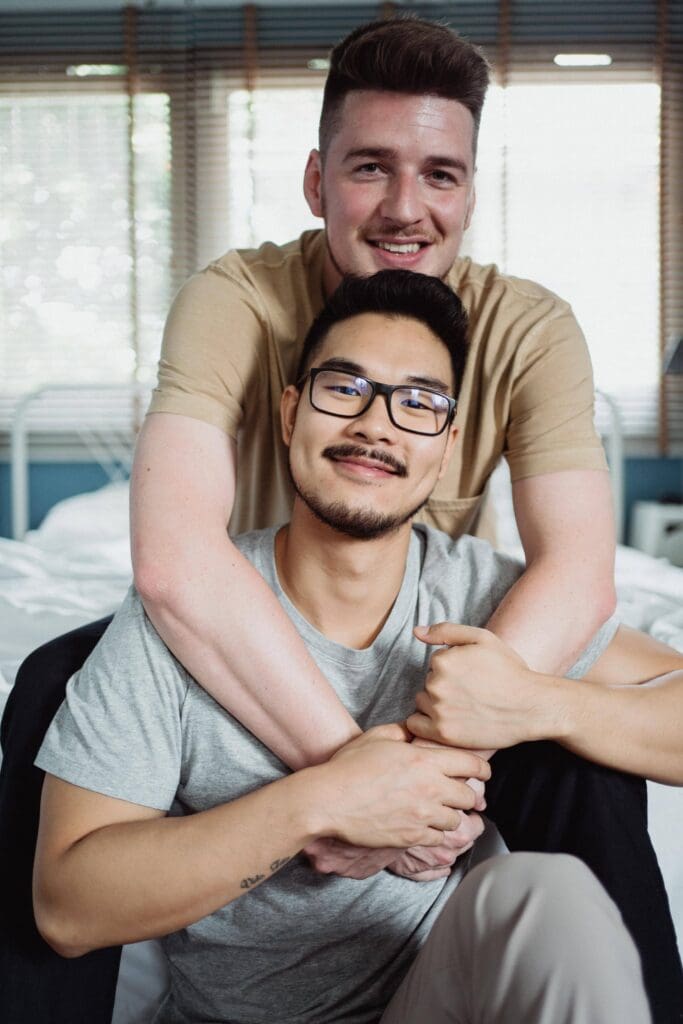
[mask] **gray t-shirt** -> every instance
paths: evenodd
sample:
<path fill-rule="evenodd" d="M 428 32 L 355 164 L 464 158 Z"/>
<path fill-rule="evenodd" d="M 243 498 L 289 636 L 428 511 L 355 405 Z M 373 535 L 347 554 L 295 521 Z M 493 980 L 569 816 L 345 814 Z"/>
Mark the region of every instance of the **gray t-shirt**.
<path fill-rule="evenodd" d="M 163 940 L 171 975 L 171 991 L 155 1020 L 169 1024 L 193 1021 L 239 1024 L 366 1024 L 377 1021 L 462 873 L 458 868 L 448 879 L 418 884 L 383 871 L 364 882 L 317 874 L 300 855 L 255 889 L 215 913 Z M 282 776 L 287 768 L 201 688 L 168 651 L 145 614 L 137 593 L 132 588 L 101 642 L 67 688 L 67 696 L 46 737 L 35 764 L 74 785 L 179 815 L 194 813 L 237 798 Z M 386 623 L 369 649 L 355 650 L 328 640 L 304 619 L 282 591 L 275 567 L 273 545 L 276 528 L 240 536 L 235 542 L 275 592 L 326 677 L 362 728 L 407 717 L 425 677 L 431 650 L 411 635 L 414 625 L 448 620 L 482 627 L 523 568 L 469 535 L 455 541 L 428 526 L 414 526 L 403 583 Z M 612 622 L 602 629 L 570 674 L 580 678 L 605 649 L 617 626 Z"/>

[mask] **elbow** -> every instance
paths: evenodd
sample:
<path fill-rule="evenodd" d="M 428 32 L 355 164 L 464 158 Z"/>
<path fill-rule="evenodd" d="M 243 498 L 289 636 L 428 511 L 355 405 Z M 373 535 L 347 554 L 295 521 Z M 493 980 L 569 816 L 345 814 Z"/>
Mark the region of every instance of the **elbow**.
<path fill-rule="evenodd" d="M 601 627 L 615 612 L 617 607 L 617 596 L 613 573 L 609 577 L 605 577 L 598 580 L 594 588 L 591 586 L 593 594 L 592 602 L 595 631 Z"/>
<path fill-rule="evenodd" d="M 146 610 L 153 613 L 161 614 L 173 608 L 174 603 L 173 596 L 178 593 L 178 585 L 173 573 L 164 569 L 155 560 L 135 559 L 133 566 L 133 574 L 134 584 Z"/>
<path fill-rule="evenodd" d="M 95 948 L 84 941 L 83 930 L 77 923 L 71 919 L 69 914 L 50 905 L 44 900 L 34 894 L 34 916 L 37 929 L 41 937 L 54 952 L 66 959 L 78 958 L 90 952 Z"/>
<path fill-rule="evenodd" d="M 189 627 L 196 625 L 197 594 L 197 583 L 188 567 L 178 564 L 167 570 L 156 565 L 142 563 L 134 570 L 134 584 L 147 615 L 164 640 L 170 642 Z"/>

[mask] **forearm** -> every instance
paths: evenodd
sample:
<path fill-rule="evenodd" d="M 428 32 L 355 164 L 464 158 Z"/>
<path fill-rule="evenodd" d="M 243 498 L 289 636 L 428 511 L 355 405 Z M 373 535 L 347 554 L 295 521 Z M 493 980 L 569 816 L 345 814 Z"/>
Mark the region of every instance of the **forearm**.
<path fill-rule="evenodd" d="M 49 775 L 45 779 L 34 871 L 34 905 L 40 934 L 63 956 L 77 956 L 93 949 L 173 932 L 207 916 L 270 877 L 286 860 L 317 838 L 328 837 L 374 848 L 440 844 L 444 831 L 457 828 L 464 810 L 472 810 L 475 795 L 460 777 L 489 778 L 489 766 L 474 755 L 447 750 L 422 750 L 407 742 L 406 728 L 396 724 L 374 728 L 343 748 L 328 763 L 295 773 L 225 805 L 184 817 L 161 817 L 159 812 L 82 788 Z"/>
<path fill-rule="evenodd" d="M 48 874 L 36 867 L 34 895 L 39 929 L 63 956 L 78 956 L 93 949 L 156 937 L 183 928 L 239 897 L 268 877 L 318 834 L 310 826 L 310 780 L 305 772 L 292 775 L 230 803 L 194 815 L 110 824 L 87 835 L 54 861 Z"/>
<path fill-rule="evenodd" d="M 131 479 L 131 535 L 135 582 L 148 615 L 166 644 L 197 681 L 281 759 L 294 769 L 324 760 L 359 730 L 308 654 L 303 642 L 267 584 L 229 540 L 227 527 L 234 501 L 236 474 L 236 444 L 220 430 L 183 416 L 156 414 L 148 417 L 140 434 Z"/>
<path fill-rule="evenodd" d="M 592 761 L 671 785 L 683 785 L 683 671 L 676 671 L 639 685 L 606 686 L 596 682 L 578 681 L 549 677 L 536 689 L 547 694 L 547 699 L 539 701 L 538 710 L 541 721 L 535 737 L 555 739 L 570 750 Z"/>
<path fill-rule="evenodd" d="M 531 563 L 517 582 L 509 591 L 489 621 L 486 627 L 520 654 L 534 671 L 562 674 L 571 667 L 602 624 L 613 613 L 615 600 L 613 585 L 606 571 L 589 569 L 581 559 L 576 562 L 549 557 L 539 557 Z"/>
<path fill-rule="evenodd" d="M 191 674 L 220 703 L 290 767 L 296 769 L 326 760 L 332 753 L 360 731 L 308 653 L 303 642 L 269 586 L 225 535 L 202 542 L 203 560 L 196 562 L 185 578 L 154 598 L 142 596 L 146 611 L 166 644 Z"/>

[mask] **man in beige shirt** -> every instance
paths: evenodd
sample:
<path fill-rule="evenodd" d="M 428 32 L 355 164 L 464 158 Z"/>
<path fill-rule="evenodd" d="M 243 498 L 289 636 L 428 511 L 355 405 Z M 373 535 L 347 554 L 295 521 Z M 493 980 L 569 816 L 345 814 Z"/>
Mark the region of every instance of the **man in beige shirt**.
<path fill-rule="evenodd" d="M 310 153 L 303 188 L 312 211 L 324 219 L 325 232 L 308 232 L 292 244 L 229 253 L 189 280 L 175 300 L 165 332 L 157 390 L 139 444 L 132 481 L 132 525 L 135 580 L 148 613 L 164 639 L 195 677 L 293 768 L 322 760 L 356 731 L 252 569 L 238 555 L 227 534 L 281 522 L 289 517 L 292 499 L 277 416 L 280 394 L 292 377 L 307 327 L 345 273 L 366 274 L 399 267 L 442 277 L 459 293 L 470 319 L 470 353 L 458 418 L 466 443 L 423 512 L 424 520 L 456 536 L 472 528 L 488 478 L 503 453 L 511 466 L 516 514 L 528 568 L 488 625 L 539 670 L 565 670 L 614 607 L 614 535 L 607 465 L 592 423 L 593 381 L 586 345 L 568 305 L 543 288 L 457 257 L 473 211 L 476 134 L 490 71 L 481 53 L 445 28 L 414 19 L 397 19 L 355 32 L 334 50 L 321 117 L 320 149 Z"/>

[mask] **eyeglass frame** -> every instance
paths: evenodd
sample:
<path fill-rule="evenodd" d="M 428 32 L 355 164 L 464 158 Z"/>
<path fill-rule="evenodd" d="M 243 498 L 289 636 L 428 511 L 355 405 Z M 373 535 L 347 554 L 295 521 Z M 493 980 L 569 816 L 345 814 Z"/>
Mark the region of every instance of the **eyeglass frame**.
<path fill-rule="evenodd" d="M 424 437 L 438 437 L 452 424 L 459 401 L 433 388 L 407 384 L 389 385 L 375 381 L 360 374 L 356 374 L 351 371 L 322 366 L 309 369 L 297 382 L 297 387 L 300 391 L 306 379 L 310 377 L 309 388 L 309 398 L 312 408 L 324 415 L 329 415 L 337 418 L 354 419 L 363 415 L 370 407 L 378 395 L 383 396 L 390 421 L 397 429 Z M 411 388 L 437 395 L 448 402 L 448 412 L 442 427 L 434 433 L 415 430 L 402 426 L 395 421 L 391 408 L 391 397 L 394 392 Z M 335 413 L 320 408 L 313 402 L 313 388 L 316 377 L 322 372 L 333 372 L 344 373 L 351 377 L 363 380 L 371 386 L 371 393 L 367 402 L 362 409 L 352 414 Z"/>

